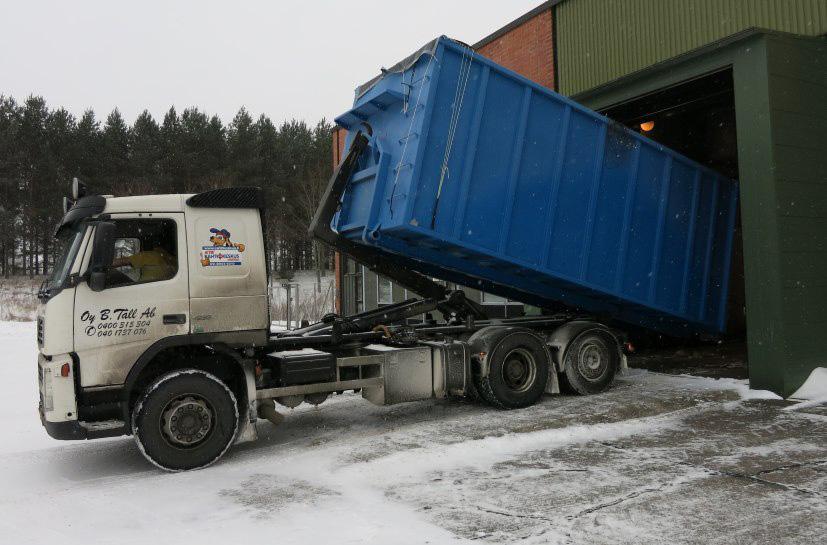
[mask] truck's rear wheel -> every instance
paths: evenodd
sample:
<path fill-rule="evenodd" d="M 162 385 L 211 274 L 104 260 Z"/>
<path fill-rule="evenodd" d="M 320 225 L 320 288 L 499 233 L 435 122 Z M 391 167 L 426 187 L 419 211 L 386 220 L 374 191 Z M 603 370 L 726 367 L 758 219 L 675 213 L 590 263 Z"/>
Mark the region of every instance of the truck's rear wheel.
<path fill-rule="evenodd" d="M 620 365 L 620 356 L 617 344 L 605 333 L 588 331 L 575 338 L 567 348 L 564 358 L 564 371 L 561 375 L 561 381 L 565 389 L 582 395 L 599 393 L 609 388 L 613 382 Z"/>
<path fill-rule="evenodd" d="M 239 424 L 239 416 L 236 398 L 230 389 L 218 378 L 201 370 L 192 369 L 172 372 L 160 377 L 150 385 L 133 410 L 132 417 L 133 434 L 140 450 L 148 460 L 160 468 L 169 471 L 177 471 L 203 468 L 215 462 L 228 450 L 236 436 Z"/>
<path fill-rule="evenodd" d="M 543 394 L 548 380 L 549 358 L 542 341 L 532 333 L 523 331 L 510 332 L 496 343 L 493 349 L 486 355 L 488 366 L 488 373 L 477 377 L 476 386 L 481 397 L 491 405 L 504 409 L 522 408 L 536 403 Z"/>

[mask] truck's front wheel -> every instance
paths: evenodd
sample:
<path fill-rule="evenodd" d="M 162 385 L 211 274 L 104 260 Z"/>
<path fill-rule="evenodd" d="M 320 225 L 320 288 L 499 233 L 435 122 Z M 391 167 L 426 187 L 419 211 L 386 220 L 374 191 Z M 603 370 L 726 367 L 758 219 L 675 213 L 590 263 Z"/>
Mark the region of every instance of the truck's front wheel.
<path fill-rule="evenodd" d="M 191 369 L 172 372 L 157 378 L 147 389 L 133 410 L 132 417 L 133 434 L 140 450 L 148 460 L 160 468 L 169 471 L 177 471 L 203 468 L 215 462 L 228 450 L 236 436 L 239 424 L 239 414 L 235 396 L 227 386 L 215 376 L 200 370 Z"/>

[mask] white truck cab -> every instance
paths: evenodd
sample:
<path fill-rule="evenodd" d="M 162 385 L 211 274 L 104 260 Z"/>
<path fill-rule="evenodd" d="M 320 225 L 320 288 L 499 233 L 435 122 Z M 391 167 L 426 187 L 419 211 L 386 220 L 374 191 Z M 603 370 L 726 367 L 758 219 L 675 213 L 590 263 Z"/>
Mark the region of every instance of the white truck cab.
<path fill-rule="evenodd" d="M 157 364 L 157 357 L 181 347 L 204 346 L 253 346 L 266 344 L 269 328 L 267 281 L 260 208 L 249 200 L 258 193 L 238 188 L 194 195 L 168 195 L 125 197 L 90 196 L 79 198 L 58 227 L 57 237 L 64 250 L 51 276 L 41 290 L 41 302 L 37 317 L 42 420 L 49 433 L 58 439 L 90 438 L 129 432 L 129 414 L 123 414 L 123 389 L 140 378 L 147 365 Z"/>

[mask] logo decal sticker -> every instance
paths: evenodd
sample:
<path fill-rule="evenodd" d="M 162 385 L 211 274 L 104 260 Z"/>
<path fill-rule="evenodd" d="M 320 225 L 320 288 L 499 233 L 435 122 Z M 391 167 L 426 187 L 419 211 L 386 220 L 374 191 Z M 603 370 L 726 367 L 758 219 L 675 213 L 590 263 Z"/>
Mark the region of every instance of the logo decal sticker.
<path fill-rule="evenodd" d="M 210 245 L 202 246 L 202 250 L 200 253 L 200 261 L 203 267 L 212 266 L 240 266 L 242 263 L 242 254 L 245 249 L 245 244 L 232 242 L 230 232 L 226 229 L 210 228 L 211 237 L 209 237 Z"/>

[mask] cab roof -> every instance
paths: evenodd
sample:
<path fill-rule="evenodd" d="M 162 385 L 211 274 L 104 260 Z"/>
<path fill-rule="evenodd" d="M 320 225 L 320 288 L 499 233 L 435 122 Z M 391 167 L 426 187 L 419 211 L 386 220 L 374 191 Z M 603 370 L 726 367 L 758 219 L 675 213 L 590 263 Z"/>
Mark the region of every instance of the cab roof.
<path fill-rule="evenodd" d="M 167 194 L 163 195 L 148 195 L 121 197 L 107 197 L 104 212 L 109 214 L 139 212 L 180 212 L 184 211 L 186 198 L 190 198 L 191 194 Z"/>

